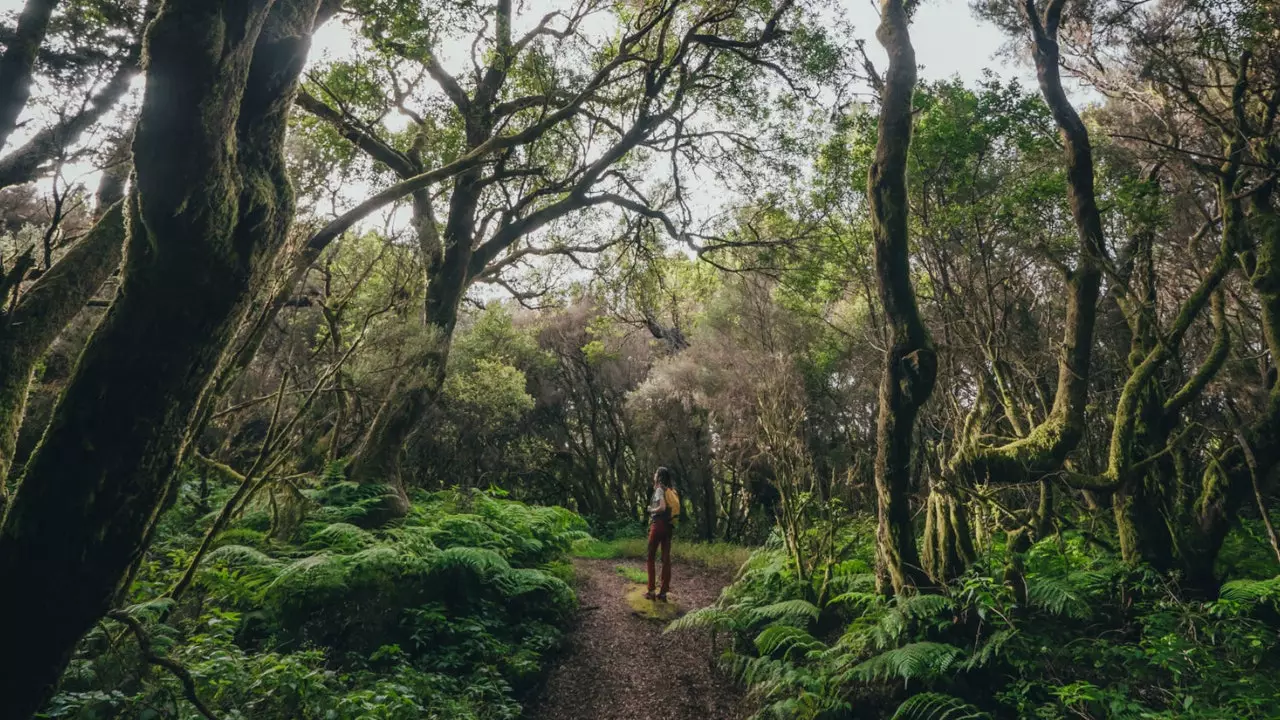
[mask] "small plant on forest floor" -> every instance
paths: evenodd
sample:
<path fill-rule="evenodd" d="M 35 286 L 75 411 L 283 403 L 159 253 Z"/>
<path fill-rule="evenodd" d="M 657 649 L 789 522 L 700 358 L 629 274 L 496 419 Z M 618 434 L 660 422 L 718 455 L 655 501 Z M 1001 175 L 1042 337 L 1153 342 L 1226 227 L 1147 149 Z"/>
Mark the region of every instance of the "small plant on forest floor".
<path fill-rule="evenodd" d="M 618 565 L 616 568 L 617 573 L 629 581 L 634 583 L 647 584 L 648 580 L 648 576 L 647 571 L 624 565 Z"/>

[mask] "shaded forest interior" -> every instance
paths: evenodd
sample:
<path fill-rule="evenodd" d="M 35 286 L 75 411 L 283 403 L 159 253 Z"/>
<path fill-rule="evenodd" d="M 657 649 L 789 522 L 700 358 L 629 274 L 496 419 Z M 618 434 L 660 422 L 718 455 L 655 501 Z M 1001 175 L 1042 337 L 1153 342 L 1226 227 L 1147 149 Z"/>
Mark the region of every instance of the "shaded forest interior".
<path fill-rule="evenodd" d="M 564 682 L 568 635 L 584 615 L 575 588 L 599 594 L 611 560 L 643 557 L 655 468 L 671 467 L 682 503 L 675 558 L 706 599 L 644 641 L 716 665 L 696 686 L 735 695 L 719 711 L 801 719 L 1266 719 L 1280 716 L 1280 398 L 1280 4 L 1264 0 L 973 0 L 973 21 L 1000 30 L 1009 71 L 974 80 L 922 78 L 912 34 L 934 2 L 880 0 L 875 26 L 854 25 L 854 8 L 823 0 L 485 0 L 25 0 L 0 21 L 0 719 L 518 719 Z M 734 580 L 711 602 L 710 577 Z"/>

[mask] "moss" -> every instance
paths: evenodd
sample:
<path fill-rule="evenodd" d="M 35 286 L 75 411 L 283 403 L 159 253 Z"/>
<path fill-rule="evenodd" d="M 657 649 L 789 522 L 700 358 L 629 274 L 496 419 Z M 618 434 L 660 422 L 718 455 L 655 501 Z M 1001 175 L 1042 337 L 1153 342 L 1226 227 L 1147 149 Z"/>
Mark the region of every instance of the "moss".
<path fill-rule="evenodd" d="M 5 478 L 12 463 L 31 378 L 39 361 L 57 337 L 120 264 L 125 231 L 121 203 L 109 208 L 84 238 L 78 243 L 25 293 L 11 312 L 0 318 L 0 479 Z M 3 518 L 4 488 L 0 482 L 0 518 Z"/>
<path fill-rule="evenodd" d="M 643 619 L 663 623 L 669 622 L 681 616 L 683 612 L 678 603 L 674 599 L 664 602 L 646 599 L 647 585 L 634 585 L 626 592 L 625 601 L 634 615 Z"/>

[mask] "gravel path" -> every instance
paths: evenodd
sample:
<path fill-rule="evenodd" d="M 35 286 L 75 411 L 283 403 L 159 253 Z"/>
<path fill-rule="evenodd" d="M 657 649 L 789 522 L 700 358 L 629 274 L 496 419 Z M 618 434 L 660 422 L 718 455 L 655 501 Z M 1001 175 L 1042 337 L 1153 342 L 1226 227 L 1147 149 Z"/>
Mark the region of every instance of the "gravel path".
<path fill-rule="evenodd" d="M 542 694 L 531 703 L 526 717 L 535 720 L 741 720 L 749 715 L 741 689 L 714 667 L 709 636 L 690 633 L 662 634 L 662 624 L 636 617 L 623 597 L 632 584 L 615 570 L 621 564 L 644 571 L 643 563 L 632 560 L 575 560 L 580 606 L 579 621 L 569 634 L 567 649 L 552 673 Z M 671 598 L 684 612 L 711 604 L 731 578 L 679 563 L 673 567 Z"/>

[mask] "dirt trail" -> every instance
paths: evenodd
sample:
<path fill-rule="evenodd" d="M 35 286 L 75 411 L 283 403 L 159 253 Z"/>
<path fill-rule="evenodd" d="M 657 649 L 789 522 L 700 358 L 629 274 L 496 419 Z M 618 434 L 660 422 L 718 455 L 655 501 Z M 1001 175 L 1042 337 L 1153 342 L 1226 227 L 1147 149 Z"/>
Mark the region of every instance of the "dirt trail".
<path fill-rule="evenodd" d="M 635 616 L 624 595 L 632 584 L 616 571 L 619 564 L 644 571 L 643 563 L 632 560 L 576 560 L 580 606 L 579 623 L 570 631 L 567 647 L 541 695 L 531 703 L 527 717 L 533 720 L 741 720 L 750 714 L 739 687 L 714 667 L 709 636 L 695 633 L 662 634 L 663 624 Z M 731 577 L 678 563 L 673 568 L 671 597 L 684 612 L 712 604 Z"/>

